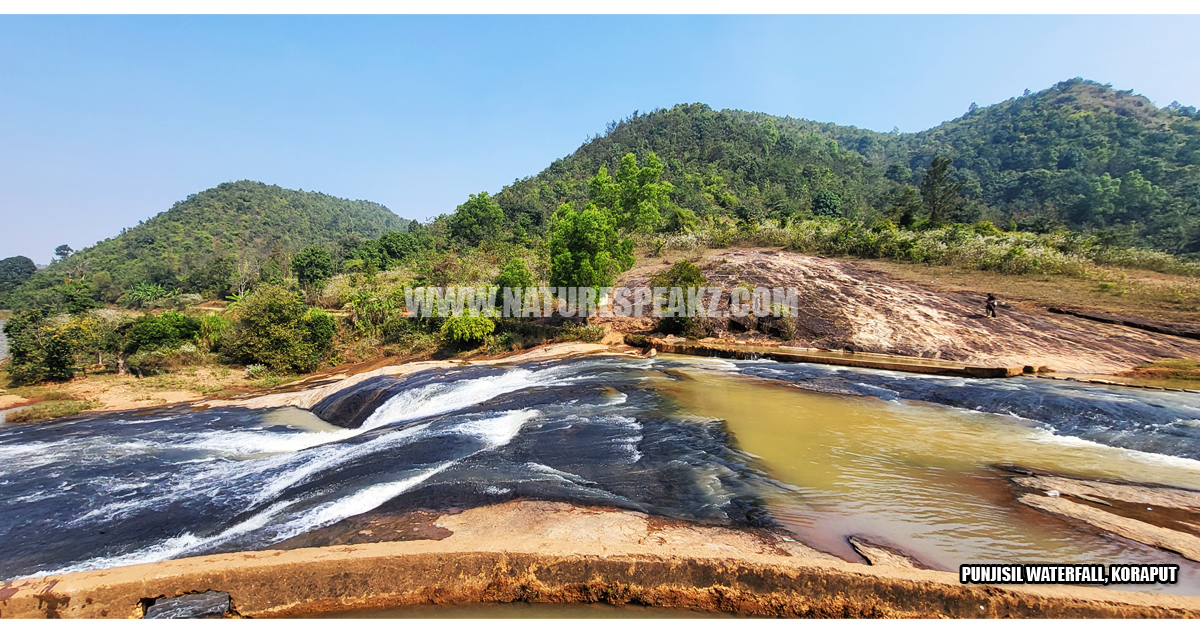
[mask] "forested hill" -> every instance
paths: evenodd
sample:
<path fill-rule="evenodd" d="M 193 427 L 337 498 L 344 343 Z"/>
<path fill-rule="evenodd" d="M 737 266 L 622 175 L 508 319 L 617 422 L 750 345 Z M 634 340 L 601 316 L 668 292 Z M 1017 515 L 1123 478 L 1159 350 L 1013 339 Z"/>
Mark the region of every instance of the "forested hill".
<path fill-rule="evenodd" d="M 586 182 L 603 165 L 616 170 L 622 155 L 656 153 L 666 166 L 662 177 L 674 185 L 670 200 L 702 216 L 729 215 L 742 219 L 784 218 L 814 214 L 867 217 L 891 214 L 906 185 L 915 185 L 936 154 L 953 159 L 952 178 L 965 182 L 954 219 L 964 222 L 986 219 L 1001 225 L 1043 231 L 1064 225 L 1076 229 L 1104 229 L 1106 237 L 1177 253 L 1200 252 L 1200 117 L 1193 106 L 1157 108 L 1145 98 L 1089 81 L 1075 79 L 989 107 L 973 107 L 964 116 L 920 133 L 880 133 L 857 128 L 734 110 L 715 111 L 699 103 L 632 115 L 534 177 L 515 182 L 495 196 L 511 222 L 538 229 L 562 201 L 586 202 Z"/>
<path fill-rule="evenodd" d="M 37 273 L 21 290 L 32 291 L 63 282 L 64 278 L 86 278 L 99 299 L 112 302 L 134 284 L 147 283 L 199 293 L 221 294 L 228 289 L 230 277 L 239 265 L 252 267 L 255 272 L 272 265 L 282 274 L 287 274 L 286 258 L 309 244 L 320 244 L 332 251 L 357 245 L 363 239 L 377 237 L 388 231 L 403 231 L 409 224 L 378 203 L 343 199 L 320 193 L 291 190 L 251 181 L 237 181 L 193 194 L 164 212 L 95 245 L 81 250 Z"/>

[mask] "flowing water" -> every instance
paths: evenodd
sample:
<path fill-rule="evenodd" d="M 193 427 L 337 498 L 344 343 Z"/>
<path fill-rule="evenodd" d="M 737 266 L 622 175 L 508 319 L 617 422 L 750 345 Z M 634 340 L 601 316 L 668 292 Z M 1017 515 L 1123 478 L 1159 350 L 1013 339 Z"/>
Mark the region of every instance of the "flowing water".
<path fill-rule="evenodd" d="M 857 561 L 844 536 L 855 533 L 886 539 L 933 566 L 953 570 L 962 562 L 1168 562 L 1182 565 L 1180 584 L 1156 589 L 1200 594 L 1200 565 L 1137 543 L 1103 537 L 1017 504 L 1005 479 L 992 465 L 1005 462 L 1067 473 L 1200 489 L 1200 395 L 1087 386 L 1039 379 L 972 380 L 815 365 L 680 357 L 649 360 L 616 358 L 573 359 L 510 367 L 463 367 L 398 378 L 375 378 L 316 407 L 316 412 L 349 428 L 328 423 L 307 411 L 167 408 L 0 428 L 0 496 L 7 508 L 0 525 L 0 579 L 108 567 L 223 551 L 260 549 L 365 512 L 466 507 L 527 497 L 606 505 L 703 522 L 787 527 L 798 538 L 822 550 Z"/>

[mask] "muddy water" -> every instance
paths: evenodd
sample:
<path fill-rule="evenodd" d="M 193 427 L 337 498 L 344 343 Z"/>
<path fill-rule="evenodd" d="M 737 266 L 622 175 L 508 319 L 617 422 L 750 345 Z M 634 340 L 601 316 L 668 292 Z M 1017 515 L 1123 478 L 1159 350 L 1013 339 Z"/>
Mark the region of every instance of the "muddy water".
<path fill-rule="evenodd" d="M 664 379 L 660 386 L 694 417 L 723 419 L 738 448 L 753 456 L 756 466 L 787 487 L 766 495 L 771 515 L 804 542 L 851 560 L 859 559 L 844 538 L 856 533 L 889 541 L 933 567 L 954 571 L 963 563 L 1111 563 L 1162 562 L 1183 564 L 1181 585 L 1155 589 L 1194 594 L 1200 591 L 1200 567 L 1178 556 L 1128 541 L 1107 539 L 1016 503 L 1007 481 L 992 465 L 1006 461 L 1068 474 L 1200 488 L 1200 461 L 1105 446 L 1076 438 L 1058 436 L 1038 424 L 1010 416 L 963 410 L 917 401 L 890 401 L 808 391 L 783 383 L 710 369 L 705 363 L 673 371 L 677 379 Z"/>

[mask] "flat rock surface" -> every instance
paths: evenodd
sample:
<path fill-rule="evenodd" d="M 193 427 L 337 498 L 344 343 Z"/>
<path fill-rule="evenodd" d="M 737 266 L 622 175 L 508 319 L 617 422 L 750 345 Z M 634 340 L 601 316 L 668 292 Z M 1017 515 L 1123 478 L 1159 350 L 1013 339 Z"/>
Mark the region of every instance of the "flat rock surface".
<path fill-rule="evenodd" d="M 1093 527 L 1122 537 L 1177 553 L 1192 560 L 1200 561 L 1200 508 L 1200 492 L 1186 489 L 1065 477 L 1001 464 L 1000 469 L 1018 474 L 1008 479 L 1018 492 L 1017 501 L 1030 507 L 1065 518 L 1085 523 Z"/>

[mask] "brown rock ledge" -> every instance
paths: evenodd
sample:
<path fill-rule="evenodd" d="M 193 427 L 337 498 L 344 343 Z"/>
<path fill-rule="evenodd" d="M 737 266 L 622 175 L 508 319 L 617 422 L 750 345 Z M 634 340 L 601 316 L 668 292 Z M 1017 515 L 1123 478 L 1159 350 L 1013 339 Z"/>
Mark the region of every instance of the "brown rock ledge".
<path fill-rule="evenodd" d="M 302 616 L 343 609 L 483 602 L 591 602 L 628 603 L 784 617 L 1200 617 L 1200 598 L 1058 586 L 961 586 L 954 574 L 919 569 L 851 564 L 823 554 L 777 534 L 665 521 L 637 513 L 548 502 L 517 501 L 440 517 L 438 524 L 454 533 L 443 539 L 232 553 L 16 581 L 0 584 L 0 618 L 120 618 L 141 616 L 146 600 L 211 590 L 229 592 L 236 615 L 248 617 Z"/>

